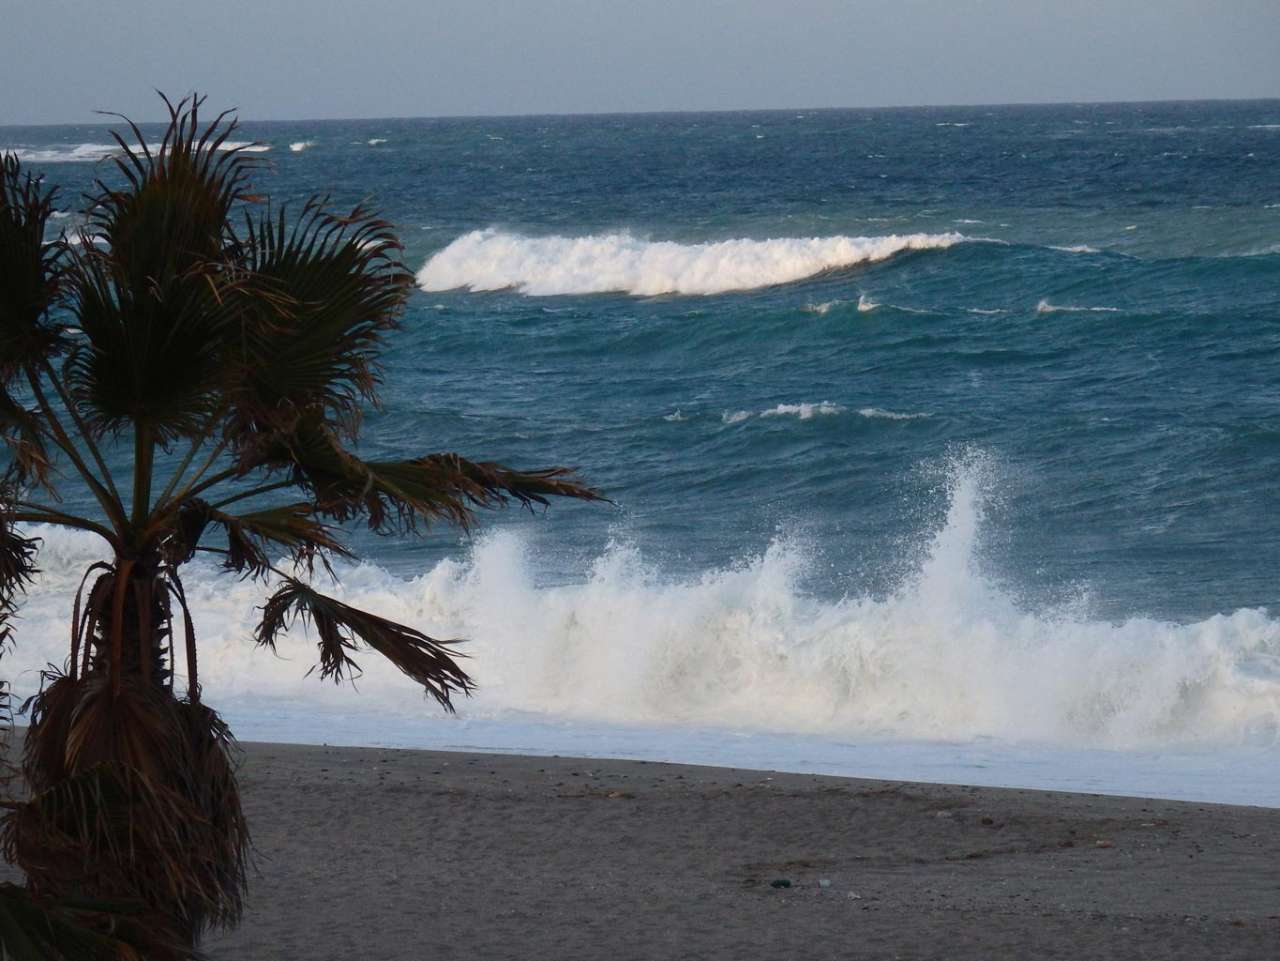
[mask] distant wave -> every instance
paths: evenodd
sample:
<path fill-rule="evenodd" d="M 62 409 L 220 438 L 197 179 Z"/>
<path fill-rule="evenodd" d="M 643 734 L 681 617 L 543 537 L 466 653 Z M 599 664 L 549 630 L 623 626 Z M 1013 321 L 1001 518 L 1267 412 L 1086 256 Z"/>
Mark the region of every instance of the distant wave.
<path fill-rule="evenodd" d="M 1037 305 L 1036 310 L 1038 314 L 1089 312 L 1106 313 L 1113 313 L 1120 312 L 1120 308 L 1105 306 L 1086 306 L 1064 305 L 1055 305 L 1043 298 Z"/>
<path fill-rule="evenodd" d="M 1052 246 L 1050 249 L 1062 252 L 1095 254 L 1101 252 L 1099 249 L 1085 244 L 1074 245 Z"/>
<path fill-rule="evenodd" d="M 847 407 L 828 401 L 814 403 L 804 402 L 791 404 L 781 403 L 771 408 L 755 412 L 747 410 L 727 411 L 722 415 L 722 421 L 727 424 L 740 423 L 754 417 L 769 418 L 790 416 L 802 420 L 809 420 L 819 416 L 828 416 L 846 413 Z M 902 420 L 913 420 L 931 417 L 929 413 L 915 412 L 898 412 L 875 407 L 864 407 L 855 411 L 859 416 L 869 419 Z M 674 421 L 687 419 L 677 410 L 675 414 L 667 415 L 664 419 Z"/>
<path fill-rule="evenodd" d="M 367 140 L 367 144 L 371 146 L 376 146 L 387 142 L 387 138 L 375 138 L 377 137 Z"/>
<path fill-rule="evenodd" d="M 118 144 L 90 143 L 83 143 L 73 147 L 64 146 L 40 148 L 0 148 L 0 153 L 13 152 L 22 163 L 96 162 L 121 152 Z"/>
<path fill-rule="evenodd" d="M 118 144 L 93 142 L 70 146 L 56 146 L 36 148 L 0 148 L 0 153 L 13 152 L 22 163 L 52 163 L 95 162 L 106 159 L 121 153 L 121 149 Z M 225 141 L 219 148 L 225 150 L 239 149 L 247 152 L 265 152 L 271 149 L 271 145 L 240 141 Z"/>
<path fill-rule="evenodd" d="M 853 237 L 847 236 L 730 240 L 691 244 L 643 240 L 625 232 L 577 237 L 531 237 L 490 229 L 467 233 L 430 258 L 416 276 L 419 286 L 427 292 L 463 288 L 477 291 L 511 289 L 534 296 L 618 292 L 644 296 L 664 294 L 711 294 L 764 287 L 797 281 L 833 269 L 881 261 L 903 251 L 945 248 L 969 239 L 958 233 Z"/>
<path fill-rule="evenodd" d="M 301 152 L 315 145 L 315 141 L 308 140 L 306 141 L 301 141 L 290 143 L 290 150 L 293 152 Z"/>
<path fill-rule="evenodd" d="M 753 417 L 769 418 L 773 417 L 792 416 L 802 420 L 808 420 L 818 416 L 826 416 L 842 413 L 847 409 L 840 405 L 827 401 L 815 403 L 803 403 L 787 404 L 781 403 L 771 408 L 757 412 L 742 410 L 731 412 L 726 411 L 722 416 L 723 422 L 727 424 L 739 423 Z"/>
<path fill-rule="evenodd" d="M 1261 130 L 1280 130 L 1280 124 L 1260 124 L 1256 125 L 1250 125 L 1248 129 Z"/>

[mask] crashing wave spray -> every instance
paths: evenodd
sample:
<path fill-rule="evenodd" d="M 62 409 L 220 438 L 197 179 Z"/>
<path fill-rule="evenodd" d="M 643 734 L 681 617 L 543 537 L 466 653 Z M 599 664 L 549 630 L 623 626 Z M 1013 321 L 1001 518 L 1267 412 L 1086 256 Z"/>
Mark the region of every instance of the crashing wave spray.
<path fill-rule="evenodd" d="M 514 289 L 531 296 L 621 292 L 645 296 L 665 294 L 702 295 L 757 288 L 797 281 L 829 270 L 880 261 L 904 251 L 945 248 L 968 239 L 957 233 L 848 237 L 775 238 L 766 240 L 738 239 L 692 244 L 644 240 L 627 233 L 566 237 L 528 237 L 492 229 L 465 233 L 429 259 L 416 276 L 419 286 L 426 291 Z"/>
<path fill-rule="evenodd" d="M 463 636 L 480 694 L 459 706 L 465 716 L 504 716 L 513 711 L 609 722 L 728 726 L 753 730 L 952 740 L 980 737 L 1098 747 L 1275 743 L 1280 716 L 1280 623 L 1251 608 L 1185 625 L 1135 617 L 1120 623 L 1092 620 L 1071 609 L 1027 611 L 983 573 L 979 562 L 984 499 L 996 476 L 989 461 L 973 455 L 952 466 L 946 521 L 923 550 L 915 571 L 888 598 L 817 599 L 802 588 L 814 563 L 798 544 L 781 538 L 759 556 L 688 579 L 666 578 L 630 546 L 613 544 L 596 559 L 580 584 L 550 588 L 538 586 L 523 542 L 508 532 L 479 540 L 468 559 L 444 561 L 414 580 L 403 581 L 367 564 L 340 568 L 336 596 L 443 637 Z M 219 576 L 213 567 L 192 566 L 186 587 L 202 641 L 202 676 L 208 701 L 237 716 L 237 705 L 292 718 L 305 717 L 321 739 L 362 709 L 410 716 L 432 713 L 417 688 L 371 652 L 358 658 L 366 672 L 357 694 L 305 677 L 315 651 L 299 630 L 281 648 L 283 660 L 254 649 L 249 641 L 264 587 Z M 71 597 L 83 567 L 97 556 L 91 538 L 41 529 L 47 541 L 41 557 L 42 574 L 24 608 L 17 649 L 0 664 L 20 695 L 30 693 L 46 660 L 63 658 Z"/>

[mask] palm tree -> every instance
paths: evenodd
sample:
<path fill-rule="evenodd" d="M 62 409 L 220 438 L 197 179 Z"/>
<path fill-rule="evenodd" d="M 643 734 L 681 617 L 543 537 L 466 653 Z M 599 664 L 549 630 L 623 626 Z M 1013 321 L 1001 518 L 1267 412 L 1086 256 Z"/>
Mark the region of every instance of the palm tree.
<path fill-rule="evenodd" d="M 90 565 L 74 599 L 68 656 L 61 668 L 48 670 L 34 699 L 21 764 L 31 797 L 7 804 L 0 836 L 4 854 L 28 876 L 27 890 L 0 889 L 0 940 L 14 911 L 46 911 L 70 923 L 115 904 L 145 913 L 151 956 L 169 956 L 161 943 L 194 946 L 208 926 L 235 924 L 241 910 L 249 843 L 237 788 L 228 727 L 201 699 L 197 639 L 183 589 L 181 567 L 199 554 L 213 554 L 230 575 L 261 580 L 268 595 L 254 641 L 269 648 L 298 619 L 314 630 L 321 678 L 340 680 L 357 670 L 353 655 L 367 645 L 390 660 L 445 708 L 472 688 L 451 644 L 320 593 L 308 575 L 349 554 L 342 526 L 359 520 L 378 533 L 411 533 L 437 521 L 468 527 L 475 507 L 546 504 L 549 496 L 600 499 L 565 468 L 520 471 L 440 453 L 399 460 L 367 460 L 354 451 L 363 407 L 376 402 L 380 354 L 413 286 L 391 226 L 362 207 L 340 216 L 314 197 L 293 221 L 250 191 L 254 161 L 227 143 L 237 123 L 227 112 L 202 126 L 200 96 L 166 104 L 170 122 L 157 145 L 127 120 L 133 143 L 116 133 L 118 185 L 97 182 L 77 237 L 44 242 L 54 194 L 5 156 L 0 181 L 0 433 L 10 455 L 0 486 L 0 645 L 11 641 L 9 619 L 34 573 L 39 545 L 20 525 L 49 524 L 94 533 L 107 543 L 111 560 Z M 66 485 L 79 485 L 97 507 L 78 513 L 59 498 Z M 112 451 L 132 444 L 131 469 L 112 470 Z"/>

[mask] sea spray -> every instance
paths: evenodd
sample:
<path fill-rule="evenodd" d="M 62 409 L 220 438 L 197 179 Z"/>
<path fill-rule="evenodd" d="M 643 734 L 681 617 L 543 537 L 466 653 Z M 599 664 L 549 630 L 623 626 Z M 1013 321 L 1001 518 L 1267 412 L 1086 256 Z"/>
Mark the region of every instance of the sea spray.
<path fill-rule="evenodd" d="M 1280 625 L 1260 610 L 1246 609 L 1184 625 L 1142 618 L 1106 623 L 1071 608 L 1026 610 L 982 572 L 983 504 L 998 474 L 984 457 L 958 460 L 950 476 L 946 520 L 928 541 L 913 572 L 889 596 L 823 601 L 804 590 L 813 561 L 803 544 L 781 536 L 758 556 L 690 578 L 668 578 L 628 543 L 609 544 L 575 585 L 541 587 L 528 546 L 511 532 L 481 537 L 466 559 L 443 561 L 416 578 L 403 581 L 370 564 L 338 566 L 336 596 L 442 637 L 464 636 L 479 695 L 459 705 L 464 716 L 491 717 L 517 712 L 601 722 L 722 726 L 748 730 L 923 739 L 995 738 L 1085 747 L 1274 743 L 1280 711 Z M 320 734 L 362 710 L 417 716 L 436 714 L 416 687 L 370 651 L 357 657 L 365 673 L 354 692 L 305 677 L 316 651 L 301 629 L 294 629 L 276 657 L 250 643 L 263 584 L 231 579 L 210 565 L 191 565 L 185 578 L 203 654 L 201 673 L 207 700 L 228 705 L 234 720 L 238 706 L 308 718 Z M 100 555 L 91 537 L 43 528 L 42 573 L 24 607 L 16 650 L 2 661 L 19 694 L 31 694 L 42 665 L 62 662 L 72 593 L 85 566 Z"/>

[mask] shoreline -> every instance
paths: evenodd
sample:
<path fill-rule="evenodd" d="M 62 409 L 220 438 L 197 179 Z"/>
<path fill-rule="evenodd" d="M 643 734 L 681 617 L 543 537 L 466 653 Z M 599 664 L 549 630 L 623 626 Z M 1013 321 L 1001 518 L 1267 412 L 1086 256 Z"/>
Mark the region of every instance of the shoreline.
<path fill-rule="evenodd" d="M 1025 958 L 1270 958 L 1280 940 L 1280 833 L 1273 809 L 1085 794 L 862 779 L 639 761 L 245 742 L 240 782 L 259 860 L 241 928 L 206 939 L 210 961 L 465 958 Z"/>

